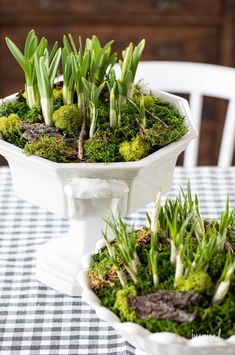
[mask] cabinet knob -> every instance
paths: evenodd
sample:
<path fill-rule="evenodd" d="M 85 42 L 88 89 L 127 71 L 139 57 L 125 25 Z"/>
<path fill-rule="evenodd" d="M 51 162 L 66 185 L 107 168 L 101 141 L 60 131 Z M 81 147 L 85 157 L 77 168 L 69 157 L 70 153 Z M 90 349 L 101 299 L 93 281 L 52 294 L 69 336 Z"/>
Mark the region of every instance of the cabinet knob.
<path fill-rule="evenodd" d="M 165 59 L 178 58 L 180 59 L 183 55 L 184 50 L 183 49 L 183 45 L 180 43 L 168 43 L 166 44 L 159 44 L 154 47 L 154 55 L 161 59 Z"/>
<path fill-rule="evenodd" d="M 46 9 L 57 10 L 64 9 L 66 5 L 66 0 L 39 0 L 39 8 L 44 9 L 42 10 Z"/>
<path fill-rule="evenodd" d="M 182 0 L 155 0 L 157 9 L 161 11 L 172 10 L 178 10 L 182 9 L 184 5 Z"/>

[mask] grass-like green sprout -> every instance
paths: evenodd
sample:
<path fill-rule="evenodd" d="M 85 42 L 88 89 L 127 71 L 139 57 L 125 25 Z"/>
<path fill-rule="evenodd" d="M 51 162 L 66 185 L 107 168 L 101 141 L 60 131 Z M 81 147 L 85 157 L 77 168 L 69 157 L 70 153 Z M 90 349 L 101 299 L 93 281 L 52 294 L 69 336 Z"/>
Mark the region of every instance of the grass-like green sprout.
<path fill-rule="evenodd" d="M 67 52 L 66 48 L 63 48 L 62 53 L 62 58 L 63 78 L 63 101 L 65 105 L 73 104 L 74 92 L 74 79 L 72 69 L 72 56 L 71 54 Z"/>
<path fill-rule="evenodd" d="M 133 45 L 131 42 L 124 52 L 123 53 L 123 61 L 119 61 L 121 68 L 121 76 L 120 80 L 121 84 L 126 82 L 127 90 L 127 97 L 131 99 L 133 98 L 134 84 L 135 77 L 138 65 L 143 51 L 145 46 L 145 40 L 143 39 L 133 50 Z M 131 76 L 129 79 L 129 75 Z"/>
<path fill-rule="evenodd" d="M 107 43 L 102 47 L 97 37 L 93 35 L 91 39 L 88 38 L 86 42 L 86 47 L 90 52 L 89 74 L 88 79 L 91 82 L 99 86 L 109 75 L 111 69 L 117 60 L 117 54 L 115 53 L 111 54 L 111 49 L 113 42 L 113 40 Z"/>
<path fill-rule="evenodd" d="M 65 104 L 68 104 L 73 103 L 74 89 L 75 83 L 74 70 L 73 66 L 74 56 L 76 56 L 80 58 L 80 62 L 81 64 L 82 50 L 82 44 L 80 35 L 79 38 L 78 48 L 76 45 L 73 36 L 69 33 L 68 38 L 64 34 L 63 39 L 63 41 L 64 47 L 62 51 L 62 57 L 63 79 L 63 100 Z M 82 100 L 80 97 L 80 108 L 81 110 Z"/>
<path fill-rule="evenodd" d="M 137 110 L 139 114 L 139 122 L 141 130 L 146 128 L 146 113 L 145 104 L 144 95 L 142 94 L 139 101 L 139 107 L 133 100 L 129 99 L 128 100 Z"/>
<path fill-rule="evenodd" d="M 191 265 L 189 264 L 188 266 L 190 270 L 187 271 L 207 271 L 208 266 L 210 261 L 218 249 L 217 237 L 217 233 L 215 225 L 213 225 L 213 224 L 207 227 L 205 234 L 201 237 L 196 233 L 195 233 L 197 240 L 198 243 L 196 251 Z"/>
<path fill-rule="evenodd" d="M 150 220 L 151 222 L 150 226 L 151 232 L 150 250 L 148 256 L 148 260 L 150 271 L 152 275 L 153 280 L 153 284 L 157 287 L 159 283 L 158 270 L 158 249 L 157 236 L 159 225 L 159 217 L 161 206 L 161 192 L 159 191 L 156 198 L 152 215 Z"/>
<path fill-rule="evenodd" d="M 176 199 L 175 204 L 170 203 L 170 199 L 167 204 L 171 206 L 171 216 L 167 215 L 167 222 L 171 237 L 171 254 L 170 258 L 172 265 L 176 265 L 175 276 L 175 285 L 179 277 L 183 276 L 185 269 L 184 258 L 185 252 L 193 231 L 193 229 L 189 232 L 187 238 L 186 237 L 187 229 L 189 222 L 192 217 L 192 213 L 188 215 L 184 221 L 179 223 L 178 217 L 182 212 L 182 207 Z M 174 206 L 173 208 L 172 210 L 172 206 Z"/>
<path fill-rule="evenodd" d="M 235 216 L 235 209 L 232 209 L 231 213 L 229 210 L 229 200 L 227 196 L 225 211 L 221 214 L 219 224 L 219 232 L 218 243 L 220 244 L 221 248 L 222 249 L 223 249 L 226 238 L 227 232 L 229 227 L 232 226 Z"/>
<path fill-rule="evenodd" d="M 89 110 L 89 119 L 90 123 L 89 138 L 92 138 L 95 132 L 96 129 L 97 113 L 98 115 L 97 108 L 99 97 L 105 85 L 105 82 L 101 83 L 98 87 L 93 83 L 89 83 L 85 78 L 82 78 L 82 81 L 84 89 L 85 94 L 87 98 Z"/>
<path fill-rule="evenodd" d="M 47 47 L 47 41 L 44 37 L 39 41 L 36 35 L 34 30 L 31 30 L 28 35 L 25 42 L 23 54 L 18 47 L 17 47 L 13 41 L 6 37 L 6 43 L 10 51 L 14 57 L 21 67 L 24 72 L 25 78 L 25 88 L 27 103 L 30 109 L 34 107 L 40 110 L 40 99 L 38 89 L 38 85 L 35 67 L 34 62 L 34 56 L 37 51 L 38 58 L 39 57 L 43 56 L 44 52 Z"/>
<path fill-rule="evenodd" d="M 56 43 L 53 47 L 51 52 L 49 53 L 48 49 L 45 49 L 44 55 L 40 56 L 36 51 L 34 58 L 36 73 L 40 95 L 41 106 L 44 119 L 47 125 L 52 125 L 53 103 L 53 89 L 54 83 L 58 68 L 61 56 L 61 48 L 57 49 Z"/>
<path fill-rule="evenodd" d="M 135 234 L 133 230 L 128 234 L 127 228 L 120 216 L 116 220 L 112 215 L 112 219 L 107 221 L 108 226 L 110 227 L 116 239 L 115 247 L 115 254 L 120 260 L 131 277 L 134 283 L 137 284 L 137 280 L 138 270 L 137 268 L 140 263 L 136 250 Z"/>
<path fill-rule="evenodd" d="M 234 277 L 235 265 L 235 259 L 234 254 L 232 257 L 231 253 L 228 253 L 224 267 L 215 292 L 212 302 L 213 304 L 217 304 L 221 302 L 224 298 L 228 292 L 232 278 Z"/>
<path fill-rule="evenodd" d="M 117 101 L 115 95 L 115 87 L 112 87 L 112 88 L 110 92 L 110 126 L 113 130 L 114 129 L 117 127 L 117 118 L 118 120 L 117 113 Z"/>
<path fill-rule="evenodd" d="M 72 54 L 71 53 L 72 59 L 72 70 L 75 83 L 75 87 L 77 94 L 78 106 L 79 108 L 83 113 L 84 109 L 84 103 L 86 102 L 82 78 L 87 78 L 89 65 L 90 55 L 89 51 L 85 49 L 84 54 L 80 48 L 78 55 Z"/>
<path fill-rule="evenodd" d="M 112 116 L 110 120 L 112 129 L 117 119 L 118 125 L 121 125 L 121 110 L 122 106 L 126 103 L 127 98 L 132 99 L 133 95 L 134 85 L 134 81 L 138 64 L 144 48 L 145 44 L 145 40 L 143 40 L 133 49 L 133 43 L 130 43 L 129 45 L 123 53 L 123 61 L 120 60 L 119 62 L 121 70 L 121 74 L 119 79 L 116 78 L 115 72 L 111 68 L 108 77 L 109 88 L 110 92 L 110 96 L 112 96 L 112 112 L 110 108 Z M 116 110 L 116 114 L 114 114 L 114 110 Z M 111 104 L 111 98 L 110 101 Z"/>
<path fill-rule="evenodd" d="M 116 270 L 117 275 L 121 284 L 124 287 L 126 285 L 127 281 L 125 273 L 124 273 L 119 264 L 117 260 L 117 257 L 115 253 L 115 249 L 111 244 L 108 238 L 107 233 L 107 229 L 106 231 L 102 231 L 103 238 L 105 242 L 106 246 L 110 256 L 111 261 L 113 264 Z"/>

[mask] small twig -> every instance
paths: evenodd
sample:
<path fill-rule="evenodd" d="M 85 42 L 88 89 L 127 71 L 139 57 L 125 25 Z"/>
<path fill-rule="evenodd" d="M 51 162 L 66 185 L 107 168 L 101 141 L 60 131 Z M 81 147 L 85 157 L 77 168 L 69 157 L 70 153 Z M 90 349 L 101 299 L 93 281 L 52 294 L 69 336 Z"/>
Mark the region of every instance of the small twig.
<path fill-rule="evenodd" d="M 83 159 L 83 146 L 84 138 L 86 134 L 86 111 L 85 98 L 83 94 L 82 99 L 82 124 L 80 133 L 78 143 L 78 159 L 82 161 Z"/>
<path fill-rule="evenodd" d="M 158 117 L 156 116 L 151 112 L 147 109 L 145 107 L 145 111 L 153 118 L 154 118 L 166 127 L 167 127 L 169 126 Z M 137 105 L 134 101 L 129 98 L 127 98 L 128 101 L 133 104 L 134 108 L 135 106 L 138 111 L 139 109 Z"/>
<path fill-rule="evenodd" d="M 168 125 L 157 116 L 155 115 L 147 109 L 145 107 L 145 111 L 153 118 L 154 118 L 166 127 L 168 127 Z"/>

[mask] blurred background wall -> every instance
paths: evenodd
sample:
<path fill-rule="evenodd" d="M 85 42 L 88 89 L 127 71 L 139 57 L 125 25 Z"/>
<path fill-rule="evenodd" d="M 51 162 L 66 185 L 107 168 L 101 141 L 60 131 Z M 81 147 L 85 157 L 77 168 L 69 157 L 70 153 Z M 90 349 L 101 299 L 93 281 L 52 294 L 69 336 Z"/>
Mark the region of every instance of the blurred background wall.
<path fill-rule="evenodd" d="M 22 48 L 26 36 L 30 29 L 34 28 L 39 36 L 46 36 L 51 46 L 56 39 L 62 42 L 63 34 L 72 33 L 75 37 L 79 35 L 86 37 L 95 34 L 99 37 L 102 43 L 111 39 L 115 40 L 114 49 L 119 52 L 132 40 L 136 45 L 142 38 L 146 38 L 146 46 L 142 60 L 163 60 L 192 61 L 225 65 L 235 66 L 235 0 L 86 0 L 0 0 L 0 98 L 20 90 L 24 84 L 23 74 L 8 50 L 5 43 L 5 36 L 10 37 L 16 44 Z M 224 116 L 227 105 L 224 101 L 216 101 L 210 98 L 205 99 L 200 145 L 199 165 L 216 165 Z M 4 164 L 4 159 L 0 157 L 0 163 Z"/>

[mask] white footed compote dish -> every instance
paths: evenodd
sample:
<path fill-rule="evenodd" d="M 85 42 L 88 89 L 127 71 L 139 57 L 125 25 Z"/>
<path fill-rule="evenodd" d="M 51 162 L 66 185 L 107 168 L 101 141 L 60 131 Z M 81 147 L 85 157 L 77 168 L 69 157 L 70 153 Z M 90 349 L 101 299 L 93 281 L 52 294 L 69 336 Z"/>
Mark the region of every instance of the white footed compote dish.
<path fill-rule="evenodd" d="M 117 53 L 112 52 L 112 40 L 102 47 L 98 37 L 87 38 L 83 46 L 81 36 L 75 39 L 71 34 L 63 36 L 63 47 L 59 48 L 57 41 L 51 49 L 46 38 L 39 38 L 32 29 L 26 39 L 23 53 L 10 38 L 6 38 L 6 44 L 25 74 L 25 90 L 2 100 L 0 110 L 0 152 L 8 161 L 10 167 L 14 189 L 17 196 L 60 216 L 69 220 L 70 226 L 68 233 L 51 240 L 37 249 L 36 258 L 36 277 L 43 283 L 59 291 L 69 295 L 80 295 L 80 290 L 75 278 L 77 273 L 81 268 L 80 259 L 83 254 L 91 250 L 100 236 L 103 222 L 110 210 L 115 215 L 120 212 L 121 216 L 127 216 L 152 201 L 156 192 L 160 190 L 164 193 L 170 189 L 175 164 L 178 156 L 197 135 L 197 131 L 192 121 L 187 100 L 162 92 L 153 93 L 145 89 L 143 84 L 134 82 L 137 69 L 145 44 L 144 38 L 135 48 L 132 42 L 122 53 L 122 59 L 118 61 Z M 56 74 L 61 60 L 63 76 L 56 80 Z"/>
<path fill-rule="evenodd" d="M 83 289 L 82 296 L 83 300 L 92 308 L 101 319 L 106 321 L 131 344 L 136 348 L 136 355 L 231 355 L 235 354 L 235 335 L 232 335 L 225 340 L 217 334 L 210 335 L 210 327 L 216 326 L 216 320 L 213 319 L 214 325 L 209 324 L 208 329 L 203 328 L 206 334 L 197 334 L 197 330 L 193 331 L 193 325 L 187 334 L 187 338 L 168 331 L 155 332 L 151 332 L 143 326 L 134 322 L 136 316 L 131 313 L 133 309 L 137 312 L 136 315 L 141 321 L 141 314 L 155 311 L 160 313 L 154 315 L 154 319 L 164 321 L 178 318 L 179 324 L 175 324 L 179 332 L 180 326 L 184 326 L 183 322 L 189 322 L 188 324 L 196 319 L 193 311 L 188 311 L 185 307 L 186 313 L 180 306 L 180 298 L 174 300 L 178 291 L 173 293 L 171 286 L 170 291 L 156 289 L 148 294 L 143 296 L 133 296 L 133 288 L 135 285 L 135 291 L 141 288 L 141 278 L 135 284 L 128 274 L 127 264 L 122 264 L 122 254 L 118 252 L 120 245 L 124 245 L 121 240 L 116 239 L 116 242 L 112 243 L 103 240 L 99 240 L 93 253 L 86 254 L 82 259 L 84 270 L 80 271 L 77 276 L 78 282 Z M 230 283 L 231 275 L 234 274 L 235 263 L 234 258 L 229 267 L 226 265 L 224 271 L 227 267 L 227 276 L 223 275 L 220 284 L 215 287 L 215 295 L 210 293 L 209 297 L 213 298 L 212 303 L 206 306 L 207 310 L 211 307 L 218 307 L 223 303 L 224 297 L 226 297 Z M 201 279 L 191 279 L 196 284 L 191 284 L 191 293 L 185 292 L 179 292 L 181 297 L 196 297 L 200 298 L 205 290 L 213 289 L 214 283 L 211 283 L 210 276 L 204 272 L 200 271 Z M 108 271 L 104 274 L 104 269 L 108 263 L 107 254 L 112 256 L 111 262 L 113 263 L 111 267 L 112 272 Z M 148 230 L 144 229 L 144 239 L 138 239 L 143 243 L 148 243 L 147 237 L 151 238 L 151 246 L 152 244 L 152 234 L 148 236 Z M 103 301 L 106 296 L 107 288 L 110 288 L 111 296 L 107 302 L 108 306 L 103 306 Z M 164 270 L 155 268 L 156 274 L 152 276 L 155 282 Z M 151 270 L 150 272 L 148 265 L 144 267 L 146 271 L 144 282 L 150 278 Z M 189 277 L 181 278 L 181 288 L 183 284 L 182 281 L 187 281 L 184 285 L 189 286 Z M 113 270 L 116 270 L 120 283 L 117 287 L 118 277 L 115 282 Z M 147 299 L 138 310 L 138 301 L 143 301 L 144 297 Z M 130 321 L 121 320 L 121 313 L 125 318 L 131 317 Z M 99 289 L 103 290 L 100 294 L 103 299 L 102 301 L 97 295 Z M 219 315 L 218 321 L 223 324 L 223 316 Z M 197 286 L 201 294 L 192 292 Z M 112 307 L 117 310 L 116 314 L 107 307 Z M 154 296 L 162 298 L 157 300 L 150 299 Z M 118 264 L 112 261 L 118 256 Z M 234 332 L 234 326 L 230 325 L 232 329 L 230 334 Z M 190 317 L 182 321 L 181 317 Z M 144 325 L 149 318 L 144 318 Z M 218 238 L 218 233 L 216 233 L 214 238 Z M 171 296 L 166 299 L 166 293 Z M 142 264 L 143 253 L 140 259 Z M 130 308 L 133 304 L 136 308 Z M 234 314 L 230 315 L 234 320 Z M 165 251 L 161 248 L 161 253 Z M 223 271 L 223 267 L 218 267 Z M 205 282 L 201 280 L 205 277 Z M 166 302 L 163 307 L 162 302 Z M 165 323 L 166 327 L 170 325 Z M 127 289 L 129 293 L 127 297 Z M 117 240 L 118 244 L 116 248 Z"/>
<path fill-rule="evenodd" d="M 154 92 L 157 96 L 173 104 L 185 118 L 188 131 L 181 139 L 136 162 L 104 163 L 89 163 L 85 164 L 73 163 L 55 163 L 36 156 L 26 156 L 21 149 L 0 139 L 0 152 L 7 160 L 9 164 L 15 193 L 20 198 L 64 218 L 69 218 L 70 227 L 67 234 L 53 239 L 38 247 L 36 257 L 36 276 L 39 281 L 63 293 L 74 296 L 80 294 L 80 289 L 74 278 L 81 267 L 80 260 L 81 256 L 93 249 L 96 242 L 101 236 L 97 231 L 101 231 L 103 220 L 111 209 L 115 215 L 119 210 L 124 217 L 152 202 L 157 191 L 168 192 L 171 186 L 173 173 L 177 158 L 181 152 L 185 149 L 189 142 L 197 136 L 197 131 L 193 123 L 187 101 L 177 96 L 162 92 Z M 16 96 L 12 95 L 4 99 L 5 102 L 14 100 Z"/>

